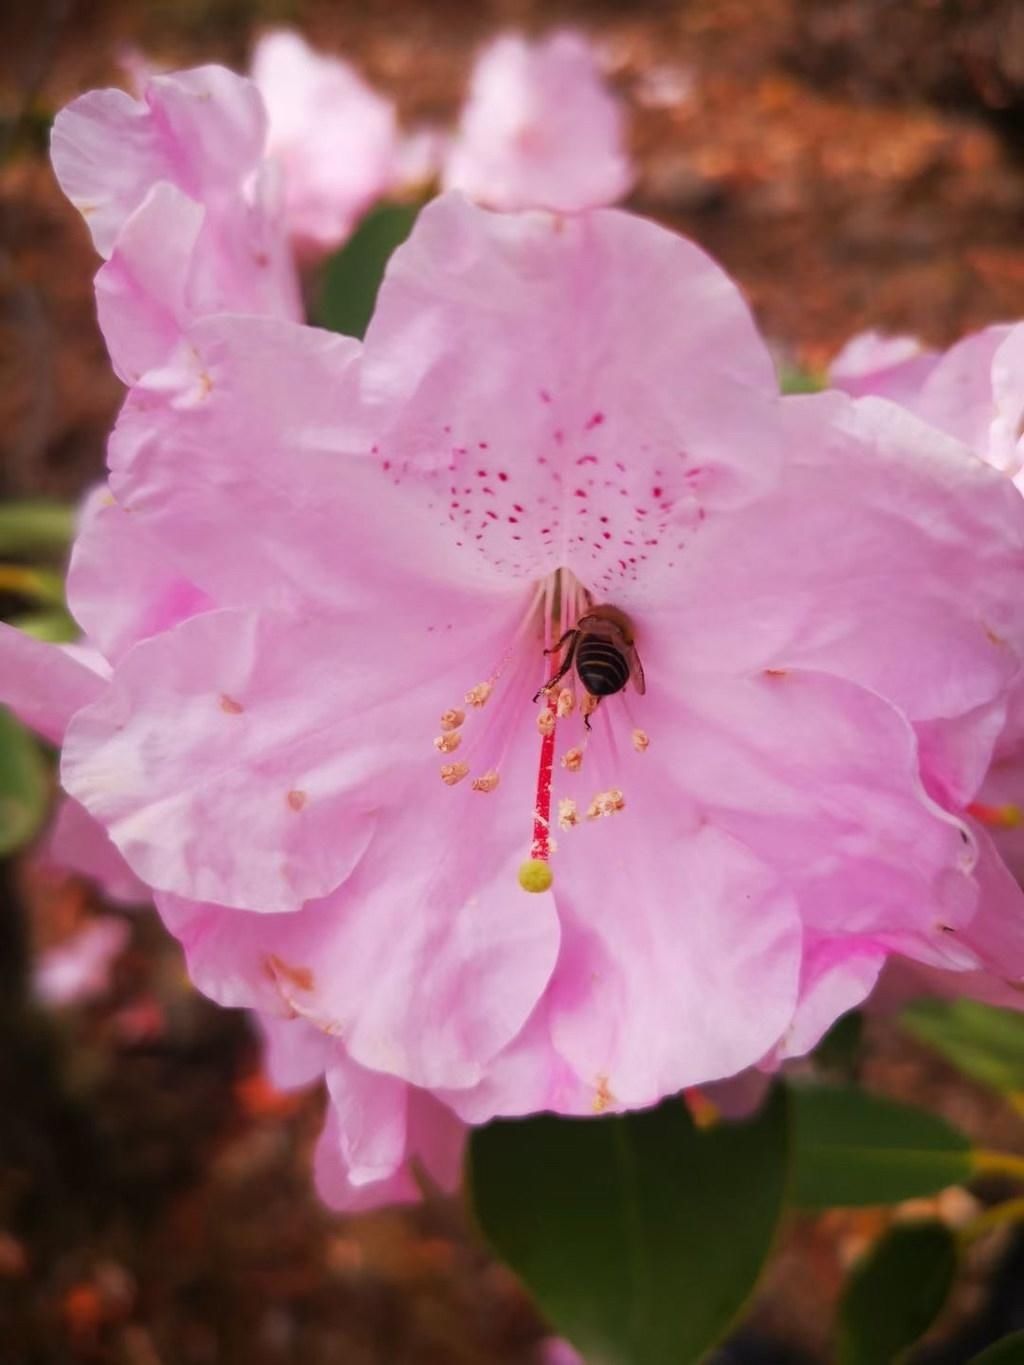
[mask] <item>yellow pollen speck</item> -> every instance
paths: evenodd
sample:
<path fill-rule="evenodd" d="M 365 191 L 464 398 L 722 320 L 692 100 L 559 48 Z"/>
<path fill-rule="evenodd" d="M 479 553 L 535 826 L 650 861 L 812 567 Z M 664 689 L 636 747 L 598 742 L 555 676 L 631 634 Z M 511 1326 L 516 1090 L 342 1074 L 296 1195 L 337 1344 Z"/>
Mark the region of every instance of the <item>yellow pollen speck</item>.
<path fill-rule="evenodd" d="M 479 708 L 485 705 L 493 690 L 493 684 L 489 682 L 483 682 L 472 687 L 465 695 L 466 704 L 475 708 Z"/>
<path fill-rule="evenodd" d="M 550 710 L 546 708 L 538 713 L 536 720 L 537 730 L 543 736 L 550 735 L 554 730 L 556 721 L 555 714 Z"/>
<path fill-rule="evenodd" d="M 579 817 L 576 802 L 570 798 L 561 798 L 558 803 L 558 824 L 563 830 L 567 830 L 579 824 Z"/>
<path fill-rule="evenodd" d="M 782 678 L 788 676 L 788 670 L 776 668 L 768 668 L 763 670 L 763 676 L 771 678 Z"/>
<path fill-rule="evenodd" d="M 609 789 L 608 791 L 599 793 L 594 797 L 586 813 L 586 819 L 592 820 L 611 815 L 624 809 L 625 805 L 624 795 L 620 789 Z"/>
<path fill-rule="evenodd" d="M 539 859 L 531 858 L 521 865 L 518 875 L 519 884 L 526 891 L 532 893 L 540 893 L 548 890 L 553 882 L 553 875 L 548 863 Z"/>
<path fill-rule="evenodd" d="M 471 784 L 472 790 L 487 793 L 492 791 L 498 786 L 500 779 L 499 775 L 496 771 L 492 770 L 479 777 L 474 778 Z"/>
<path fill-rule="evenodd" d="M 439 752 L 446 753 L 450 753 L 455 751 L 459 746 L 461 742 L 461 734 L 457 731 L 450 731 L 437 736 L 433 741 L 434 746 Z"/>
<path fill-rule="evenodd" d="M 646 751 L 649 747 L 650 741 L 646 732 L 638 728 L 633 730 L 632 735 L 632 741 L 634 749 L 639 753 Z"/>
<path fill-rule="evenodd" d="M 443 765 L 440 770 L 441 779 L 447 786 L 453 786 L 462 781 L 469 774 L 469 765 L 461 761 Z"/>
<path fill-rule="evenodd" d="M 571 772 L 578 772 L 581 767 L 583 759 L 583 749 L 578 747 L 573 747 L 568 750 L 561 759 L 561 766 Z"/>
<path fill-rule="evenodd" d="M 293 789 L 288 791 L 286 799 L 290 809 L 296 812 L 301 811 L 307 803 L 308 797 L 305 791 L 298 789 Z"/>
<path fill-rule="evenodd" d="M 614 1101 L 607 1076 L 601 1075 L 597 1077 L 595 1094 L 592 1103 L 592 1109 L 595 1114 L 603 1113 Z"/>
<path fill-rule="evenodd" d="M 465 715 L 463 711 L 456 709 L 449 709 L 443 713 L 440 719 L 440 727 L 442 731 L 447 732 L 458 729 L 464 723 Z"/>
<path fill-rule="evenodd" d="M 212 379 L 207 371 L 202 370 L 199 377 L 200 391 L 200 396 L 205 399 L 212 391 L 213 387 L 213 383 Z"/>
<path fill-rule="evenodd" d="M 575 698 L 573 692 L 567 688 L 562 688 L 558 695 L 556 706 L 557 717 L 562 718 L 569 716 L 575 708 Z"/>
<path fill-rule="evenodd" d="M 244 712 L 244 706 L 238 701 L 226 694 L 221 694 L 219 701 L 220 709 L 227 714 L 236 715 Z"/>
<path fill-rule="evenodd" d="M 582 716 L 586 717 L 594 713 L 599 705 L 599 698 L 594 696 L 589 693 L 584 693 L 580 703 L 580 711 Z"/>

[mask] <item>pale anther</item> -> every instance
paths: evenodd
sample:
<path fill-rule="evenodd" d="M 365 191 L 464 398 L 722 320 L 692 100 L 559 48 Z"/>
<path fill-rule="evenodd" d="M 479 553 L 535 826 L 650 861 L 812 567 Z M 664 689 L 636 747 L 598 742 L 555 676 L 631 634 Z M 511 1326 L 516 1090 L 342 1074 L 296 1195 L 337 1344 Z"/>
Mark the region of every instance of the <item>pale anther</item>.
<path fill-rule="evenodd" d="M 561 766 L 571 772 L 578 772 L 581 767 L 583 759 L 583 749 L 579 747 L 574 747 L 565 752 L 561 760 Z"/>
<path fill-rule="evenodd" d="M 555 714 L 549 709 L 546 708 L 538 713 L 536 720 L 537 728 L 538 732 L 543 736 L 549 735 L 554 731 L 556 720 Z"/>
<path fill-rule="evenodd" d="M 614 788 L 604 792 L 600 792 L 594 797 L 587 810 L 586 816 L 589 821 L 613 814 L 624 809 L 625 804 L 624 795 L 620 789 Z"/>
<path fill-rule="evenodd" d="M 447 732 L 458 729 L 464 722 L 465 718 L 465 712 L 457 709 L 449 709 L 444 712 L 440 719 L 440 727 L 442 731 Z"/>
<path fill-rule="evenodd" d="M 441 779 L 446 785 L 453 786 L 463 780 L 469 774 L 469 765 L 461 761 L 443 765 L 440 770 Z"/>
<path fill-rule="evenodd" d="M 575 826 L 580 822 L 576 802 L 570 798 L 561 798 L 558 803 L 558 822 L 561 829 L 567 830 Z"/>
<path fill-rule="evenodd" d="M 559 718 L 564 718 L 570 715 L 575 707 L 575 698 L 573 693 L 569 688 L 564 688 L 559 691 L 556 706 L 556 713 Z"/>
<path fill-rule="evenodd" d="M 634 749 L 639 753 L 647 750 L 650 743 L 647 733 L 641 729 L 637 728 L 632 731 L 632 741 Z"/>
<path fill-rule="evenodd" d="M 465 700 L 468 705 L 475 708 L 483 707 L 493 691 L 493 684 L 489 682 L 482 682 L 471 688 L 465 695 Z"/>
<path fill-rule="evenodd" d="M 496 771 L 492 770 L 479 777 L 473 779 L 471 786 L 472 790 L 486 793 L 492 791 L 498 786 L 500 779 L 499 775 Z"/>
<path fill-rule="evenodd" d="M 436 737 L 433 742 L 435 747 L 439 752 L 446 753 L 454 752 L 459 746 L 461 742 L 461 735 L 456 731 L 450 731 Z"/>

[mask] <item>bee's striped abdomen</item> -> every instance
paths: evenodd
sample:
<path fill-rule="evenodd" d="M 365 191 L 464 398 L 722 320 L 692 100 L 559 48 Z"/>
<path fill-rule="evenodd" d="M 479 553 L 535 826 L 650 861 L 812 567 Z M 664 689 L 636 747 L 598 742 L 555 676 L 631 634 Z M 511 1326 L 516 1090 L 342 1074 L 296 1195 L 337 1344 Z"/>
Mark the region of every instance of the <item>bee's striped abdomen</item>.
<path fill-rule="evenodd" d="M 586 637 L 578 643 L 575 659 L 576 670 L 583 685 L 591 695 L 599 697 L 611 695 L 623 689 L 629 679 L 629 665 L 622 651 L 613 644 L 600 638 Z"/>

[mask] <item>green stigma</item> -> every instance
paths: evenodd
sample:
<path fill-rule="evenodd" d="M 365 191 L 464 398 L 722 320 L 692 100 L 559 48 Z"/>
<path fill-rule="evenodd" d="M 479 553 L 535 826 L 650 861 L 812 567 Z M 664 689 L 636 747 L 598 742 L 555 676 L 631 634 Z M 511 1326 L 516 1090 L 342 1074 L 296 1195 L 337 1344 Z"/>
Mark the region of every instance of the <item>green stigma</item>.
<path fill-rule="evenodd" d="M 548 862 L 535 858 L 531 858 L 523 863 L 519 869 L 518 878 L 520 886 L 526 891 L 532 893 L 539 893 L 549 890 L 553 882 L 553 874 Z"/>

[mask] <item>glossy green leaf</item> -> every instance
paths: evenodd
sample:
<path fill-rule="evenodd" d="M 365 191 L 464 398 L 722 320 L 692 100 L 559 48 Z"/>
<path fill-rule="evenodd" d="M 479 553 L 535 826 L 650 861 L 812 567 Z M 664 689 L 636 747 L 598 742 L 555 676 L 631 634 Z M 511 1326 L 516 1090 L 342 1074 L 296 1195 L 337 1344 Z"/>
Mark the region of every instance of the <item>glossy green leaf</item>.
<path fill-rule="evenodd" d="M 75 514 L 73 509 L 62 504 L 38 500 L 8 502 L 0 506 L 0 558 L 64 558 L 74 532 Z"/>
<path fill-rule="evenodd" d="M 1017 1331 L 1005 1337 L 971 1359 L 968 1365 L 1024 1365 L 1024 1331 Z"/>
<path fill-rule="evenodd" d="M 768 1254 L 783 1206 L 788 1164 L 788 1106 L 780 1087 L 757 1117 L 747 1122 L 696 1129 L 682 1100 L 670 1099 L 654 1109 L 607 1118 L 567 1119 L 548 1116 L 494 1123 L 473 1133 L 470 1146 L 470 1189 L 479 1225 L 496 1251 L 522 1278 L 557 1331 L 574 1342 L 592 1365 L 681 1365 L 698 1361 L 728 1328 L 750 1294 Z"/>
<path fill-rule="evenodd" d="M 805 1207 L 820 1207 L 883 1204 L 926 1195 L 969 1179 L 972 1171 L 970 1142 L 963 1134 L 935 1114 L 881 1098 L 853 1086 L 798 1085 L 793 1087 L 794 1173 L 792 1194 L 796 1203 Z"/>
<path fill-rule="evenodd" d="M 847 1282 L 839 1312 L 837 1360 L 840 1365 L 895 1365 L 906 1351 L 933 1323 L 946 1301 L 957 1270 L 958 1250 L 954 1233 L 938 1221 L 894 1225 L 854 1268 Z"/>
<path fill-rule="evenodd" d="M 914 1036 L 943 1054 L 951 1063 L 966 1074 L 1004 1093 L 1012 1094 L 1024 1091 L 1024 1015 L 1011 1010 L 998 1008 L 967 1000 L 953 1001 L 923 1000 L 910 1005 L 901 1016 L 901 1022 Z"/>
<path fill-rule="evenodd" d="M 46 814 L 48 785 L 46 765 L 35 741 L 7 710 L 0 708 L 0 857 L 12 853 L 30 840 L 39 828 Z"/>
<path fill-rule="evenodd" d="M 417 215 L 419 204 L 381 204 L 364 218 L 349 241 L 328 260 L 324 268 L 321 294 L 317 315 L 319 324 L 331 330 L 362 339 L 372 316 L 379 288 L 391 254 L 409 236 Z"/>

